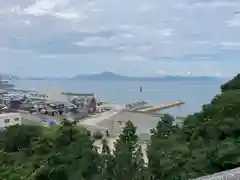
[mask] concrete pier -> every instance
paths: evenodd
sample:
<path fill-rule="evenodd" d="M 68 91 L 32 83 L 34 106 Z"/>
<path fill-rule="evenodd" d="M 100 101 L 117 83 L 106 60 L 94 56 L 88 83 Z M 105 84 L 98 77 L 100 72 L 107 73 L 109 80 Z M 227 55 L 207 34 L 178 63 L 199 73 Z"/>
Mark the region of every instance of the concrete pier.
<path fill-rule="evenodd" d="M 165 104 L 157 105 L 143 109 L 138 110 L 138 111 L 143 112 L 151 112 L 158 111 L 164 109 L 170 108 L 176 106 L 178 106 L 184 104 L 184 102 L 182 101 L 177 101 L 175 102 L 170 102 Z"/>

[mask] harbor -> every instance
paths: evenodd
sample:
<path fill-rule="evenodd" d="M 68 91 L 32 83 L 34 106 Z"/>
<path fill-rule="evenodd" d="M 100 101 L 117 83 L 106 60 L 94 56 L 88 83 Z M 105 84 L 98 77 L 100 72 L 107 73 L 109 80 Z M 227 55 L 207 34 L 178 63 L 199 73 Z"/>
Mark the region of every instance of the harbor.
<path fill-rule="evenodd" d="M 126 121 L 131 120 L 137 128 L 137 133 L 142 141 L 150 139 L 150 129 L 155 128 L 162 115 L 161 110 L 177 106 L 178 107 L 184 104 L 184 101 L 167 102 L 163 104 L 155 105 L 148 105 L 148 102 L 144 101 L 140 101 L 127 104 L 116 104 L 99 100 L 94 93 L 90 92 L 78 93 L 80 92 L 62 92 L 61 90 L 53 89 L 47 89 L 35 91 L 36 90 L 24 90 L 12 88 L 6 87 L 8 88 L 2 88 L 0 95 L 0 113 L 4 115 L 1 116 L 3 122 L 7 119 L 11 119 L 11 115 L 14 116 L 18 115 L 22 124 L 29 124 L 49 126 L 56 124 L 60 124 L 63 120 L 76 121 L 77 125 L 85 127 L 93 133 L 99 131 L 103 133 L 107 132 L 112 137 L 117 137 L 120 133 Z M 7 121 L 5 123 L 1 123 L 1 126 L 7 126 L 12 124 Z"/>

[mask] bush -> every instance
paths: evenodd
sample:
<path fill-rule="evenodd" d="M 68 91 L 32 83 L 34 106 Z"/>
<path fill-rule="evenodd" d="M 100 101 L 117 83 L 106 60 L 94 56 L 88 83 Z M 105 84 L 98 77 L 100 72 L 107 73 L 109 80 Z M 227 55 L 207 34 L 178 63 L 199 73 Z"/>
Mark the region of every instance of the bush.
<path fill-rule="evenodd" d="M 99 131 L 97 131 L 93 133 L 94 140 L 95 139 L 102 139 L 103 137 L 103 133 Z"/>

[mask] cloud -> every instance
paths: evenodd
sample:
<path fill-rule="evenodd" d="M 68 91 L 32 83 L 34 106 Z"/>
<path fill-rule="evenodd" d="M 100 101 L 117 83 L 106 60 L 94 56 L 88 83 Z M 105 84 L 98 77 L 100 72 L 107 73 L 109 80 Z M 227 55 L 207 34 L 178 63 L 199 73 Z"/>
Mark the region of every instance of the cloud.
<path fill-rule="evenodd" d="M 60 1 L 56 1 L 56 0 L 51 1 L 41 0 L 42 1 L 38 1 L 34 4 L 24 9 L 24 11 L 27 15 L 28 14 L 36 16 L 42 16 L 48 14 L 53 14 L 54 8 L 62 2 Z"/>
<path fill-rule="evenodd" d="M 182 73 L 195 71 L 199 74 L 211 73 L 211 70 L 206 70 L 207 65 L 214 65 L 217 71 L 226 73 L 228 71 L 232 73 L 238 72 L 239 58 L 239 47 L 240 37 L 239 33 L 240 19 L 238 11 L 240 4 L 239 0 L 177 0 L 160 1 L 156 0 L 149 1 L 141 0 L 116 0 L 112 1 L 108 0 L 50 0 L 12 0 L 10 1 L 0 1 L 0 58 L 2 62 L 1 70 L 22 74 L 39 74 L 43 73 L 62 74 L 63 70 L 67 74 L 104 70 L 105 66 L 122 74 L 131 74 L 133 69 L 141 69 L 141 75 L 150 75 L 160 69 L 173 73 Z M 39 67 L 45 67 L 49 69 L 42 72 Z M 18 64 L 18 69 L 11 64 Z"/>
<path fill-rule="evenodd" d="M 39 58 L 44 59 L 54 59 L 60 57 L 58 55 L 54 54 L 45 54 L 47 55 L 43 54 L 39 56 Z"/>
<path fill-rule="evenodd" d="M 24 9 L 22 13 L 25 14 L 37 16 L 45 16 L 47 15 L 62 19 L 69 20 L 78 20 L 82 19 L 87 18 L 87 16 L 79 11 L 79 10 L 72 7 L 73 8 L 68 8 L 68 4 L 66 0 L 53 0 L 49 1 L 45 0 L 41 0 L 39 1 L 38 1 L 34 4 Z"/>
<path fill-rule="evenodd" d="M 240 50 L 240 42 L 236 42 L 232 41 L 234 42 L 224 42 L 220 43 L 220 47 L 225 50 Z"/>
<path fill-rule="evenodd" d="M 93 46 L 106 47 L 114 46 L 120 43 L 121 40 L 117 37 L 111 36 L 113 37 L 108 38 L 98 37 L 92 37 L 84 39 L 83 41 L 77 42 L 75 44 L 81 47 L 89 47 Z"/>
<path fill-rule="evenodd" d="M 153 8 L 154 10 L 154 5 L 150 3 L 144 3 L 142 4 L 141 4 L 137 10 L 138 11 L 141 13 L 143 13 L 151 11 Z"/>
<path fill-rule="evenodd" d="M 240 14 L 235 14 L 231 20 L 229 21 L 228 22 L 228 26 L 231 27 L 240 27 Z"/>
<path fill-rule="evenodd" d="M 201 45 L 211 44 L 211 41 L 203 40 L 199 40 L 201 41 L 194 41 L 194 43 Z"/>
<path fill-rule="evenodd" d="M 163 30 L 159 30 L 158 32 L 160 36 L 167 37 L 171 37 L 174 33 L 173 34 L 173 29 L 161 29 Z"/>
<path fill-rule="evenodd" d="M 209 9 L 224 8 L 233 8 L 240 7 L 240 3 L 239 1 L 231 0 L 210 0 L 208 1 L 202 0 L 198 1 L 187 1 L 183 3 L 180 3 L 175 6 L 178 8 L 188 9 L 195 8 L 205 8 Z"/>
<path fill-rule="evenodd" d="M 31 22 L 30 20 L 22 20 L 18 21 L 22 24 L 23 24 L 27 26 L 28 26 L 32 23 Z"/>
<path fill-rule="evenodd" d="M 231 47 L 236 46 L 240 46 L 240 42 L 222 42 L 221 44 L 222 46 Z"/>
<path fill-rule="evenodd" d="M 0 47 L 0 51 L 4 52 L 13 53 L 31 53 L 32 51 L 31 50 L 23 49 L 11 49 L 7 47 Z"/>
<path fill-rule="evenodd" d="M 129 56 L 124 56 L 120 58 L 122 60 L 120 61 L 133 62 L 143 62 L 147 60 L 143 57 L 136 55 L 127 55 Z"/>

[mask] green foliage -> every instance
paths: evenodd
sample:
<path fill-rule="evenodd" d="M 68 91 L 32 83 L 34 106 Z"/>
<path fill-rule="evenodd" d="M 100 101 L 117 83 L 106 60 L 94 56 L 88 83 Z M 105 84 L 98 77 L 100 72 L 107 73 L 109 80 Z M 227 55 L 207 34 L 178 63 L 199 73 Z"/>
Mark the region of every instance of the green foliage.
<path fill-rule="evenodd" d="M 181 128 L 173 127 L 171 120 L 167 121 L 162 119 L 157 126 L 152 132 L 151 142 L 148 149 L 149 163 L 148 168 L 151 173 L 153 179 L 188 179 L 234 168 L 239 167 L 240 163 L 239 161 L 240 157 L 239 149 L 240 131 L 240 75 L 237 75 L 234 79 L 221 86 L 222 93 L 214 97 L 210 104 L 204 105 L 201 112 L 190 115 L 185 119 Z"/>
<path fill-rule="evenodd" d="M 41 131 L 42 129 L 36 126 L 27 126 L 21 125 L 23 126 L 16 125 L 8 128 L 0 134 L 1 138 L 0 144 L 6 152 L 16 152 L 23 148 L 27 148 L 33 139 L 37 137 L 41 136 L 42 131 Z"/>
<path fill-rule="evenodd" d="M 102 139 L 102 147 L 100 153 L 94 145 L 94 138 L 91 137 L 91 133 L 85 129 L 77 126 L 75 122 L 63 121 L 62 125 L 50 128 L 46 128 L 34 126 L 12 126 L 0 132 L 0 179 L 9 180 L 100 180 L 185 180 L 209 174 L 234 168 L 240 166 L 240 75 L 237 75 L 234 79 L 221 86 L 222 93 L 214 97 L 210 103 L 203 106 L 201 112 L 190 115 L 184 120 L 181 127 L 174 124 L 174 118 L 167 114 L 162 117 L 156 127 L 151 130 L 151 138 L 147 149 L 148 163 L 144 162 L 143 151 L 138 141 L 138 137 L 136 133 L 136 128 L 131 121 L 127 122 L 122 132 L 115 143 L 115 149 L 111 150 L 106 139 Z M 101 137 L 97 133 L 95 138 Z"/>
<path fill-rule="evenodd" d="M 237 74 L 234 78 L 221 86 L 221 91 L 224 92 L 230 90 L 240 90 L 240 74 Z"/>
<path fill-rule="evenodd" d="M 139 179 L 140 176 L 143 169 L 143 163 L 142 156 L 139 144 L 138 143 L 138 137 L 136 134 L 136 128 L 131 121 L 127 121 L 123 130 L 115 144 L 115 149 L 113 153 L 114 154 L 115 168 L 115 178 L 113 179 L 120 180 L 125 179 L 130 180 Z"/>
<path fill-rule="evenodd" d="M 99 175 L 100 171 L 100 164 L 98 164 L 100 157 L 93 145 L 93 141 L 89 135 L 88 131 L 77 128 L 75 123 L 71 123 L 65 120 L 58 130 L 53 129 L 53 133 L 50 133 L 51 130 L 35 126 L 13 126 L 6 129 L 5 131 L 1 132 L 1 139 L 2 149 L 0 152 L 1 165 L 0 166 L 0 179 L 7 179 L 5 180 L 14 179 L 33 180 L 37 179 L 46 180 L 62 180 L 89 179 L 93 179 Z"/>
<path fill-rule="evenodd" d="M 101 160 L 101 168 L 102 166 L 101 174 L 99 179 L 110 180 L 114 179 L 115 175 L 114 169 L 115 165 L 114 157 L 111 153 L 111 151 L 108 145 L 108 143 L 106 139 L 103 139 L 102 142 L 102 147 L 101 151 L 102 155 Z"/>
<path fill-rule="evenodd" d="M 101 131 L 97 131 L 93 133 L 93 138 L 97 140 L 104 138 L 103 137 L 103 133 L 102 135 Z"/>

